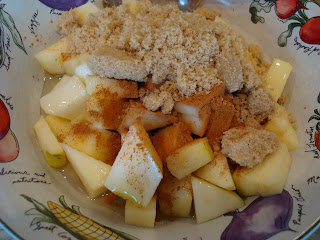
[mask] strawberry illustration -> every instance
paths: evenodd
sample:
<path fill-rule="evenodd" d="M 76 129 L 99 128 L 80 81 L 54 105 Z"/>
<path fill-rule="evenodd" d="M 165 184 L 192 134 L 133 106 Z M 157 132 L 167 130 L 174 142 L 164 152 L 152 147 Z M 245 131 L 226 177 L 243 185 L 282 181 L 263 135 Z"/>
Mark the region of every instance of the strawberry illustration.
<path fill-rule="evenodd" d="M 300 32 L 300 37 L 303 42 L 310 44 L 320 44 L 320 16 L 318 16 L 310 19 L 301 27 Z"/>
<path fill-rule="evenodd" d="M 286 19 L 290 17 L 296 13 L 299 9 L 308 9 L 299 1 L 301 0 L 276 0 L 276 4 L 275 9 L 277 16 L 281 19 Z"/>
<path fill-rule="evenodd" d="M 314 112 L 315 114 L 310 117 L 308 121 L 309 123 L 311 120 L 315 120 L 318 121 L 316 125 L 316 131 L 314 137 L 315 144 L 318 150 L 320 151 L 320 113 L 318 109 L 315 109 Z M 317 99 L 317 100 L 320 105 L 320 92 Z"/>

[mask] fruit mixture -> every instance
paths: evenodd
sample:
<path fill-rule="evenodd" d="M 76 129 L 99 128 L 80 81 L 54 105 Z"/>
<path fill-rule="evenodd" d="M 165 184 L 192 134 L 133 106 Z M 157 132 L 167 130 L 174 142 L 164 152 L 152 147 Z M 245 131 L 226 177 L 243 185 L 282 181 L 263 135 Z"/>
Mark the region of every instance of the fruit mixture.
<path fill-rule="evenodd" d="M 290 151 L 298 147 L 299 141 L 286 109 L 279 103 L 283 102 L 281 95 L 292 68 L 289 63 L 275 58 L 271 65 L 262 59 L 259 47 L 253 44 L 248 45 L 245 40 L 223 21 L 215 11 L 199 8 L 194 13 L 183 13 L 173 4 L 158 6 L 146 0 L 136 1 L 130 0 L 117 7 L 100 9 L 91 2 L 64 13 L 56 22 L 56 27 L 63 37 L 59 41 L 36 54 L 36 58 L 45 71 L 54 75 L 60 75 L 61 79 L 51 91 L 40 99 L 40 105 L 45 114 L 34 125 L 35 134 L 49 166 L 59 169 L 70 163 L 84 186 L 90 198 L 96 198 L 107 192 L 106 203 L 111 204 L 118 199 L 125 199 L 125 223 L 143 227 L 154 227 L 156 215 L 173 217 L 190 217 L 193 203 L 197 223 L 202 223 L 242 207 L 244 203 L 243 198 L 257 195 L 268 196 L 282 193 L 291 165 Z"/>

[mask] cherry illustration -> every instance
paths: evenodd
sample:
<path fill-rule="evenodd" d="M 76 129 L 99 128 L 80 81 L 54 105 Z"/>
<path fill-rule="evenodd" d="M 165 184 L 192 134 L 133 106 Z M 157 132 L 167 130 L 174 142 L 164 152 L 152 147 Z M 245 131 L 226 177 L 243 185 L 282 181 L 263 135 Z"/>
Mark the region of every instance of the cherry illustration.
<path fill-rule="evenodd" d="M 5 137 L 8 132 L 10 128 L 10 118 L 9 113 L 5 105 L 1 99 L 0 100 L 0 140 Z"/>
<path fill-rule="evenodd" d="M 281 19 L 286 19 L 290 17 L 296 13 L 299 9 L 308 9 L 299 1 L 301 0 L 276 0 L 276 4 L 275 9 L 277 16 Z"/>
<path fill-rule="evenodd" d="M 300 32 L 300 37 L 303 42 L 310 44 L 320 44 L 320 16 L 318 16 L 316 17 L 311 18 L 301 27 Z"/>

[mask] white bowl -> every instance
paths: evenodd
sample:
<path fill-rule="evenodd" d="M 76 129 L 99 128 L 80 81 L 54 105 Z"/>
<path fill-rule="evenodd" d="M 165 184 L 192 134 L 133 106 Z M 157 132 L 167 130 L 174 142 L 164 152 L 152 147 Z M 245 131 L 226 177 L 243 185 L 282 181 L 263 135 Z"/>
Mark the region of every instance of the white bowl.
<path fill-rule="evenodd" d="M 40 1 L 1 0 L 0 21 L 1 56 L 5 60 L 0 62 L 0 112 L 7 109 L 11 119 L 9 132 L 0 142 L 0 154 L 11 152 L 6 158 L 13 161 L 0 162 L 1 193 L 0 198 L 0 211 L 1 225 L 16 239 L 46 239 L 73 238 L 85 239 L 82 232 L 70 230 L 70 227 L 57 218 L 45 217 L 60 209 L 75 216 L 79 206 L 83 215 L 81 219 L 92 225 L 90 218 L 101 225 L 93 225 L 98 229 L 116 229 L 124 239 L 226 239 L 231 239 L 228 234 L 236 231 L 239 240 L 243 235 L 247 239 L 305 239 L 319 227 L 320 170 L 320 140 L 315 141 L 315 135 L 318 135 L 316 125 L 319 120 L 315 119 L 308 121 L 316 109 L 320 109 L 320 66 L 319 26 L 312 37 L 304 41 L 310 41 L 318 36 L 318 44 L 308 44 L 301 39 L 299 32 L 300 26 L 293 29 L 292 36 L 288 37 L 286 46 L 280 47 L 278 41 L 280 34 L 286 31 L 289 25 L 297 20 L 280 20 L 273 6 L 269 13 L 262 11 L 257 14 L 265 19 L 255 24 L 251 21 L 250 4 L 261 5 L 264 1 L 216 1 L 215 6 L 208 1 L 202 3 L 209 7 L 214 7 L 221 12 L 224 19 L 245 36 L 248 41 L 257 43 L 261 47 L 266 59 L 280 58 L 293 64 L 293 70 L 285 90 L 288 95 L 286 106 L 297 121 L 297 132 L 302 146 L 291 153 L 293 162 L 285 190 L 281 195 L 268 198 L 259 198 L 252 203 L 255 198 L 246 198 L 246 206 L 235 213 L 198 225 L 191 219 L 178 219 L 173 222 L 162 221 L 153 229 L 138 228 L 124 224 L 123 213 L 107 207 L 101 198 L 90 200 L 85 194 L 77 177 L 69 174 L 67 178 L 63 172 L 48 167 L 35 139 L 32 127 L 40 113 L 39 98 L 41 94 L 45 76 L 39 65 L 33 56 L 36 52 L 60 38 L 53 28 L 53 23 L 61 11 L 52 8 L 61 1 L 51 1 L 52 6 L 47 6 Z M 314 2 L 307 1 L 305 13 L 309 19 L 320 15 L 320 6 Z M 73 4 L 87 1 L 65 1 L 64 5 Z M 241 226 L 238 221 L 245 216 L 248 221 L 243 220 Z M 120 232 L 123 232 L 137 238 L 132 238 Z M 0 122 L 7 121 L 1 117 Z"/>

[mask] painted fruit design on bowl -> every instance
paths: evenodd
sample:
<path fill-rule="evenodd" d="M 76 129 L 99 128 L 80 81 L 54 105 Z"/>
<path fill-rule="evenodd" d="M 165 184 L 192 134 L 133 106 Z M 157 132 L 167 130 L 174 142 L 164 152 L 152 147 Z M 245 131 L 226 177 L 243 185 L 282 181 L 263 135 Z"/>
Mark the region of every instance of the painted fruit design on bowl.
<path fill-rule="evenodd" d="M 19 153 L 19 146 L 18 141 L 15 135 L 10 129 L 10 116 L 7 108 L 6 107 L 4 102 L 0 99 L 0 162 L 8 162 L 12 161 L 16 159 Z"/>
<path fill-rule="evenodd" d="M 314 109 L 314 115 L 311 116 L 308 121 L 309 122 L 316 119 L 317 123 L 315 127 L 316 129 L 314 137 L 314 142 L 318 150 L 320 151 L 320 110 L 318 109 Z M 317 99 L 317 101 L 320 105 L 320 92 Z"/>
<path fill-rule="evenodd" d="M 88 0 L 39 0 L 40 2 L 49 7 L 55 9 L 62 11 L 67 11 L 73 8 L 79 7 L 80 6 L 88 2 Z"/>
<path fill-rule="evenodd" d="M 293 203 L 291 195 L 285 190 L 280 194 L 267 197 L 258 197 L 247 207 L 242 212 L 237 211 L 227 214 L 233 216 L 231 223 L 226 228 L 221 236 L 221 240 L 231 240 L 235 239 L 240 240 L 265 240 L 280 232 L 288 230 L 292 231 L 288 225 L 292 215 Z"/>
<path fill-rule="evenodd" d="M 287 39 L 291 37 L 294 29 L 300 26 L 299 36 L 302 41 L 308 44 L 320 44 L 320 16 L 308 17 L 308 12 L 307 3 L 312 2 L 320 7 L 320 3 L 315 0 L 269 0 L 265 1 L 255 0 L 250 4 L 249 11 L 251 14 L 251 21 L 256 24 L 258 22 L 262 23 L 266 22 L 264 18 L 258 15 L 258 12 L 265 11 L 263 12 L 269 13 L 273 7 L 278 18 L 286 23 L 290 21 L 288 25 L 288 29 L 280 34 L 278 41 L 278 46 L 283 47 L 287 45 Z"/>

